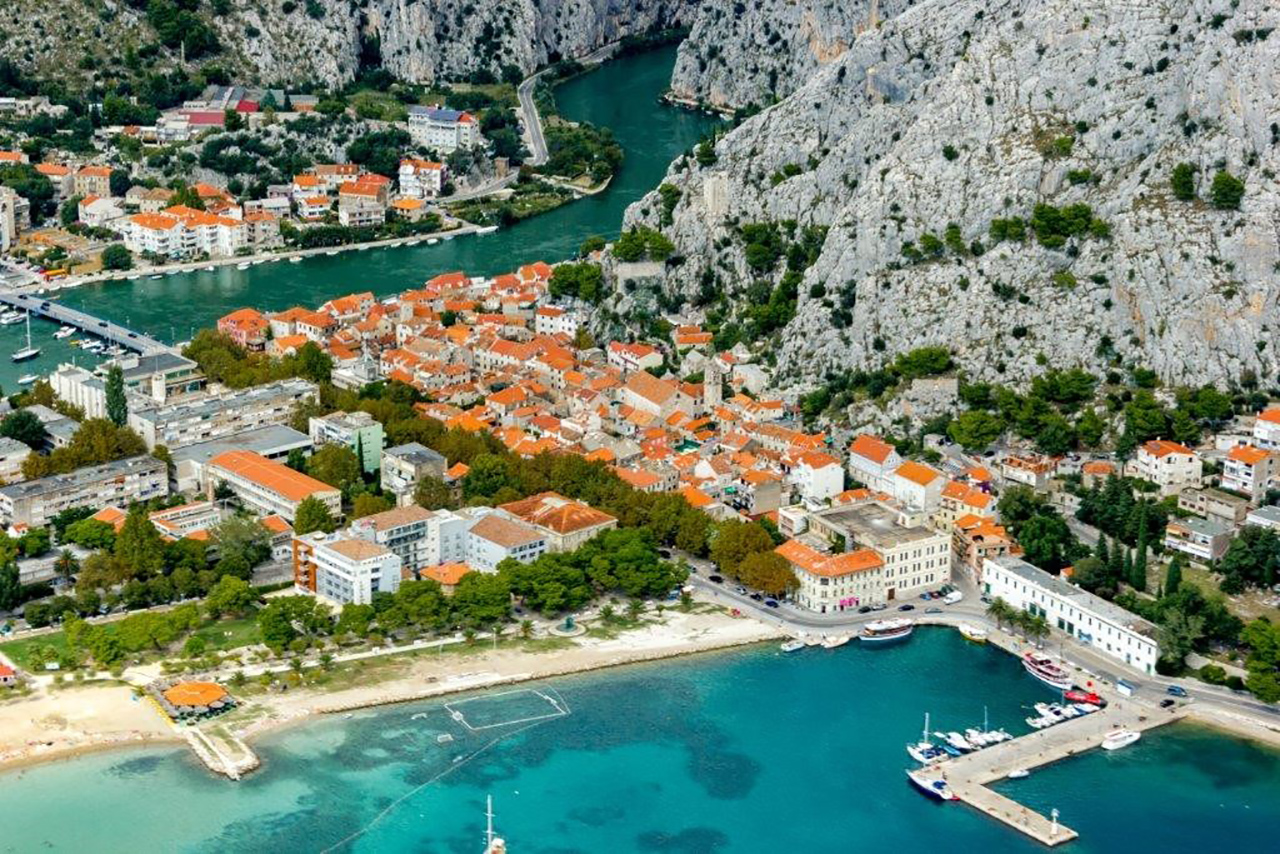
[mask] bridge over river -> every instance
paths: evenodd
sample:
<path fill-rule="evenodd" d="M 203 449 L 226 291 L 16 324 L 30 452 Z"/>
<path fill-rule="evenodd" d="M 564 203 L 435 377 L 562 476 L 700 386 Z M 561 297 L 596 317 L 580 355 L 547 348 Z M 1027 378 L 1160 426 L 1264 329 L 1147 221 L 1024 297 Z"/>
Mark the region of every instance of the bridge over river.
<path fill-rule="evenodd" d="M 0 303 L 61 324 L 77 328 L 83 332 L 142 354 L 146 354 L 173 349 L 168 344 L 144 334 L 110 321 L 64 305 L 32 292 L 15 291 L 11 292 L 0 292 Z"/>

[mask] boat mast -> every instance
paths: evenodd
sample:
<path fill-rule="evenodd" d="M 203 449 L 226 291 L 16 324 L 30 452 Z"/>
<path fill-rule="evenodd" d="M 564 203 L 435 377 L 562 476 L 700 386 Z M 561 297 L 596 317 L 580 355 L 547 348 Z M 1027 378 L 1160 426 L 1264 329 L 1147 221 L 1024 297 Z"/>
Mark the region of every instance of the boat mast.
<path fill-rule="evenodd" d="M 494 820 L 494 814 L 492 808 L 492 796 L 488 794 L 487 799 L 486 813 L 487 819 L 486 842 L 486 851 L 491 850 L 495 836 L 493 820 Z"/>
<path fill-rule="evenodd" d="M 926 712 L 925 715 L 924 725 L 924 729 L 922 735 L 922 741 L 928 741 L 929 735 L 929 721 L 930 719 L 929 712 Z"/>

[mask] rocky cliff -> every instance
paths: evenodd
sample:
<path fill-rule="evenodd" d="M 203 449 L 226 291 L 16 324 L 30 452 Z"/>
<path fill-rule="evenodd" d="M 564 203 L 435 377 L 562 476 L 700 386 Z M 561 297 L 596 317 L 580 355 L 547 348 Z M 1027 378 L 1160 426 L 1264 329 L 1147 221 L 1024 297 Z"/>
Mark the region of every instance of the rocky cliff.
<path fill-rule="evenodd" d="M 810 77 L 816 69 L 841 57 L 858 35 L 897 14 L 915 0 L 855 0 L 833 3 L 820 0 L 754 0 L 750 3 L 740 1 L 705 5 L 695 20 L 689 38 L 681 45 L 672 79 L 672 93 L 681 98 L 727 108 L 767 105 L 792 93 Z"/>
<path fill-rule="evenodd" d="M 1267 0 L 1171 0 L 1158 4 L 1128 0 L 923 0 L 855 38 L 838 59 L 821 66 L 797 92 L 719 139 L 714 164 L 683 157 L 668 173 L 668 214 L 656 192 L 628 210 L 628 222 L 660 226 L 686 260 L 669 271 L 666 288 L 691 299 L 711 286 L 735 294 L 734 310 L 781 280 L 781 266 L 746 243 L 742 223 L 793 221 L 830 229 L 798 289 L 795 318 L 763 348 L 776 355 L 780 377 L 811 378 L 830 368 L 879 365 L 892 354 L 927 345 L 947 345 L 972 376 L 1016 381 L 1043 365 L 1146 365 L 1168 380 L 1227 382 L 1250 370 L 1270 378 L 1276 371 L 1280 253 L 1280 33 L 1280 9 Z M 1238 211 L 1213 206 L 1211 188 L 1219 171 L 1244 182 Z M 1194 168 L 1176 193 L 1171 178 L 1178 163 Z M 1230 181 L 1220 178 L 1220 202 L 1231 202 Z"/>
<path fill-rule="evenodd" d="M 515 65 L 526 73 L 554 58 L 580 56 L 621 37 L 691 23 L 702 0 L 194 0 L 185 0 L 182 8 L 190 8 L 216 32 L 222 52 L 200 59 L 229 68 L 247 79 L 266 82 L 315 81 L 338 85 L 351 79 L 360 67 L 361 55 L 380 58 L 384 67 L 403 79 L 426 82 L 467 77 L 475 70 L 488 69 L 499 76 L 504 65 Z M 66 80 L 68 71 L 90 75 L 99 67 L 110 72 L 126 49 L 138 50 L 158 37 L 142 0 L 50 0 L 38 16 L 30 3 L 20 0 L 0 12 L 0 31 L 8 45 L 4 55 L 24 66 Z M 172 64 L 177 57 L 163 52 L 160 65 Z"/>

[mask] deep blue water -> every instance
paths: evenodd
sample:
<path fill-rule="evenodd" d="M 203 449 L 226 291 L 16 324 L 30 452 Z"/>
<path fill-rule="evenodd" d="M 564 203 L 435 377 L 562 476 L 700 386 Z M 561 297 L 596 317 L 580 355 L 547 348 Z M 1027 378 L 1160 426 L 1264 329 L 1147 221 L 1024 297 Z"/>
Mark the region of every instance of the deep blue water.
<path fill-rule="evenodd" d="M 238 785 L 212 778 L 183 750 L 145 750 L 99 755 L 0 776 L 0 802 L 9 821 L 0 851 L 404 851 L 470 854 L 482 850 L 484 797 L 493 795 L 498 826 L 514 854 L 599 854 L 603 852 L 843 852 L 889 847 L 896 853 L 947 851 L 1023 852 L 1040 848 L 964 806 L 926 801 L 905 782 L 905 743 L 917 735 L 927 708 L 936 727 L 955 728 L 980 723 L 985 702 L 993 724 L 1023 732 L 1024 705 L 1051 697 L 1006 654 L 965 644 L 953 631 L 921 630 L 903 647 L 878 649 L 808 650 L 786 657 L 769 646 L 557 680 L 534 687 L 569 707 L 570 714 L 527 724 L 502 724 L 556 712 L 531 691 L 484 693 L 452 702 L 476 733 L 455 722 L 442 702 L 409 704 L 306 724 L 260 742 L 265 767 Z M 1233 852 L 1272 850 L 1280 813 L 1280 754 L 1184 724 L 1145 736 L 1137 745 L 1113 755 L 1089 754 L 1041 771 L 1007 788 L 1035 808 L 1056 807 L 1082 837 L 1071 849 L 1078 852 L 1207 851 L 1229 839 Z"/>

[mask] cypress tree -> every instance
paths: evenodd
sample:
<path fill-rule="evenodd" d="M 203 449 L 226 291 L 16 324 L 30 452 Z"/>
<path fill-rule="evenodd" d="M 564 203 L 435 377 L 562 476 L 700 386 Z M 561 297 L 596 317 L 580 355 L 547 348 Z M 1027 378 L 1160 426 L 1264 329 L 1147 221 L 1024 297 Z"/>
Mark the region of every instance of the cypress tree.
<path fill-rule="evenodd" d="M 1115 540 L 1111 546 L 1108 567 L 1110 576 L 1114 585 L 1118 587 L 1119 583 L 1128 578 L 1127 551 L 1122 542 Z"/>
<path fill-rule="evenodd" d="M 1129 580 L 1132 587 L 1137 591 L 1141 592 L 1146 590 L 1146 580 L 1148 559 L 1145 538 L 1140 543 L 1136 551 Z"/>
<path fill-rule="evenodd" d="M 1133 572 L 1133 560 L 1131 551 L 1127 548 L 1123 548 L 1123 560 L 1121 570 L 1117 580 L 1131 583 Z"/>
<path fill-rule="evenodd" d="M 107 416 L 116 427 L 123 427 L 127 424 L 128 412 L 122 369 L 118 364 L 113 364 L 108 372 L 105 387 Z"/>
<path fill-rule="evenodd" d="M 1109 566 L 1110 560 L 1106 536 L 1101 533 L 1095 548 L 1095 557 L 1105 566 Z"/>
<path fill-rule="evenodd" d="M 1167 568 L 1164 584 L 1164 596 L 1172 596 L 1177 592 L 1181 584 L 1182 578 L 1182 557 L 1180 553 L 1175 553 Z"/>

